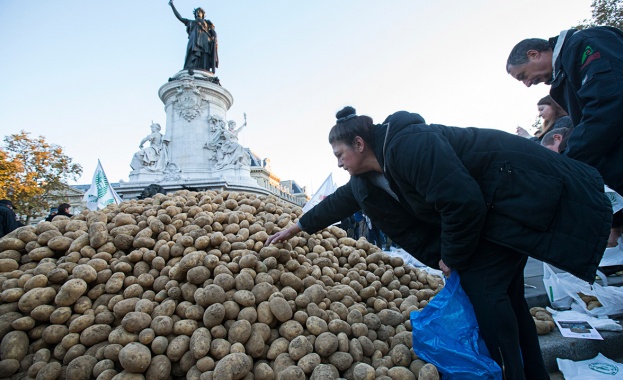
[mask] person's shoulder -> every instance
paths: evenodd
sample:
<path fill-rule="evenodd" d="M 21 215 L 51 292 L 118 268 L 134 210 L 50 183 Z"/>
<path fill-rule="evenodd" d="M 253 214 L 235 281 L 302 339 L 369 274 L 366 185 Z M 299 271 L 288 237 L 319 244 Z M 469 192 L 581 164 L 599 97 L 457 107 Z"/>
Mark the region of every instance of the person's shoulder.
<path fill-rule="evenodd" d="M 596 26 L 598 27 L 593 27 L 575 31 L 569 39 L 570 41 L 574 42 L 578 41 L 591 40 L 592 43 L 597 44 L 608 41 L 614 37 L 619 39 L 623 37 L 623 31 L 619 29 L 613 27 L 605 26 Z"/>
<path fill-rule="evenodd" d="M 556 121 L 552 127 L 552 131 L 553 129 L 562 128 L 573 128 L 573 124 L 572 120 L 570 116 L 563 116 L 556 120 Z"/>

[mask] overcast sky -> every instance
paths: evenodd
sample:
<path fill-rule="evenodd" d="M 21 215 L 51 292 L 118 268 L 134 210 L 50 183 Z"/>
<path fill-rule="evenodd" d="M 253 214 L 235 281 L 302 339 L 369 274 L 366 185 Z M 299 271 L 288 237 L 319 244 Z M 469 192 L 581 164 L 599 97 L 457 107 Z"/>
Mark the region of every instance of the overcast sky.
<path fill-rule="evenodd" d="M 193 18 L 192 9 L 202 6 L 218 32 L 220 65 L 217 74 L 223 87 L 233 95 L 234 102 L 226 117 L 241 124 L 246 111 L 249 125 L 240 135 L 241 143 L 271 161 L 273 170 L 282 180 L 293 179 L 310 191 L 317 189 L 330 172 L 339 186 L 347 181 L 349 174 L 337 168 L 327 137 L 336 112 L 347 104 L 380 123 L 392 112 L 403 110 L 420 113 L 429 123 L 501 129 L 513 133 L 517 124 L 528 128 L 537 118 L 536 102 L 550 90 L 542 84 L 528 89 L 505 73 L 505 62 L 511 48 L 522 39 L 532 37 L 549 38 L 591 16 L 590 0 L 524 0 L 520 1 L 474 0 L 467 1 L 379 0 L 257 0 L 219 1 L 175 0 L 175 5 L 184 18 Z M 89 184 L 99 157 L 110 181 L 128 180 L 129 164 L 142 138 L 149 134 L 152 120 L 166 128 L 165 108 L 158 96 L 158 89 L 183 66 L 187 36 L 184 25 L 175 18 L 166 0 L 0 0 L 0 136 L 24 130 L 59 145 L 85 170 L 78 184 Z"/>

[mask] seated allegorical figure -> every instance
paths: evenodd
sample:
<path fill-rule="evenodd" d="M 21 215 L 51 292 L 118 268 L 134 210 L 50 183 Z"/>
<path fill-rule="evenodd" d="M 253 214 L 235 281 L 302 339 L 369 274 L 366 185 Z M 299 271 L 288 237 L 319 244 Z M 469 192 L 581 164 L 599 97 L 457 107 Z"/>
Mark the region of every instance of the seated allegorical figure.
<path fill-rule="evenodd" d="M 161 128 L 159 124 L 155 123 L 150 126 L 152 133 L 141 140 L 139 147 L 141 150 L 135 153 L 130 165 L 133 170 L 136 171 L 143 169 L 156 172 L 164 171 L 170 161 L 170 158 L 168 148 L 168 143 L 160 132 Z M 145 142 L 149 142 L 150 146 L 144 148 Z"/>
<path fill-rule="evenodd" d="M 236 124 L 233 120 L 228 122 L 228 128 L 225 128 L 225 122 L 218 118 L 214 117 L 210 119 L 212 136 L 209 142 L 205 144 L 204 148 L 213 152 L 210 158 L 213 163 L 215 169 L 219 170 L 224 168 L 245 165 L 249 165 L 250 160 L 242 145 L 238 141 L 238 134 L 246 125 L 246 113 L 245 116 L 245 123 L 240 127 L 236 129 Z"/>

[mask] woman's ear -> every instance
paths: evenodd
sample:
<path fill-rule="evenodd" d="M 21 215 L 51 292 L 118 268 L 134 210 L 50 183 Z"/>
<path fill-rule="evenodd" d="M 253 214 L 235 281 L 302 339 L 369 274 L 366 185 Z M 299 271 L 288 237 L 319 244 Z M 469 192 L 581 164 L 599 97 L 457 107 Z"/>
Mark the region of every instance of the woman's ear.
<path fill-rule="evenodd" d="M 365 142 L 361 136 L 356 136 L 354 140 L 353 147 L 359 152 L 363 152 L 365 148 Z"/>

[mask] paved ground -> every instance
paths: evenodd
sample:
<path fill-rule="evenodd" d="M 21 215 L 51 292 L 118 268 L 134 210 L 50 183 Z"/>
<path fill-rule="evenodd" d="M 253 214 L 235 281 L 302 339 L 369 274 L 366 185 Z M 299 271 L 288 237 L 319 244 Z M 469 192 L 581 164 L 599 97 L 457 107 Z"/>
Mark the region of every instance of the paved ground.
<path fill-rule="evenodd" d="M 563 337 L 557 329 L 550 333 L 539 337 L 545 363 L 551 375 L 551 379 L 559 380 L 564 378 L 558 370 L 555 358 L 562 358 L 577 361 L 593 358 L 600 352 L 607 357 L 623 364 L 623 332 L 600 332 L 604 339 L 603 341 L 569 338 Z M 543 275 L 543 263 L 537 260 L 529 259 L 524 272 L 526 285 L 525 292 L 526 298 L 530 307 L 539 306 L 549 306 L 549 300 L 546 294 L 542 279 Z M 609 286 L 623 286 L 623 276 L 608 276 L 607 281 Z M 596 282 L 601 284 L 602 280 Z"/>

